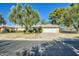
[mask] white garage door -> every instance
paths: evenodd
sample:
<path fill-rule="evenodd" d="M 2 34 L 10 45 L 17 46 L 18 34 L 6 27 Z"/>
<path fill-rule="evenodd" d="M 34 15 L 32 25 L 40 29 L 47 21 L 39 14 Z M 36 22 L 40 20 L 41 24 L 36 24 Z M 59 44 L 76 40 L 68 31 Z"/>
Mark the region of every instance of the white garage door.
<path fill-rule="evenodd" d="M 57 29 L 52 28 L 54 29 L 50 28 L 44 28 L 43 31 L 43 33 L 56 33 L 56 31 Z"/>

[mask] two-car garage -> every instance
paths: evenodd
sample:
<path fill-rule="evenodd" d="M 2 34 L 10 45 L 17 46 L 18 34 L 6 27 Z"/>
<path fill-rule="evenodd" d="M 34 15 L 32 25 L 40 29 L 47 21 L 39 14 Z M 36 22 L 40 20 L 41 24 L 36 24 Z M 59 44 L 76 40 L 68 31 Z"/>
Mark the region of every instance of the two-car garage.
<path fill-rule="evenodd" d="M 39 27 L 42 27 L 43 30 L 42 33 L 59 33 L 60 31 L 60 29 L 58 25 L 46 24 L 42 24 L 41 25 L 37 25 L 33 26 L 37 28 Z"/>
<path fill-rule="evenodd" d="M 57 28 L 43 28 L 43 33 L 59 33 L 59 29 Z"/>

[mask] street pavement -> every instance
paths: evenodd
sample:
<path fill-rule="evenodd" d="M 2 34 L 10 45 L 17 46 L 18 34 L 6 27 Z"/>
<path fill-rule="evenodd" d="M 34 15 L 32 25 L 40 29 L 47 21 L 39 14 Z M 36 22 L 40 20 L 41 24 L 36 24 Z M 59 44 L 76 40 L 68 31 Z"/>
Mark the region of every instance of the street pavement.
<path fill-rule="evenodd" d="M 46 50 L 46 54 L 43 56 L 78 56 L 79 54 L 79 39 L 77 38 L 78 39 L 64 38 L 62 40 L 58 40 L 50 41 L 46 42 L 48 41 L 34 41 L 22 40 L 18 41 L 20 40 L 2 40 L 4 39 L 0 40 L 0 55 L 3 56 L 16 56 L 16 52 L 17 50 L 26 49 L 30 50 L 33 46 L 39 46 L 39 47 L 46 43 L 48 44 L 44 46 L 46 47 L 44 48 L 48 49 Z"/>

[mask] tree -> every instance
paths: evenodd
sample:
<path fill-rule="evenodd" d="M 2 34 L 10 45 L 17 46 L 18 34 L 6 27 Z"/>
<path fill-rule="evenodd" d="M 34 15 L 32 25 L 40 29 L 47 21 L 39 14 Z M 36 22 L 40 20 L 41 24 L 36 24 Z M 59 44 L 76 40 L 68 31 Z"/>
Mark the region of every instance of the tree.
<path fill-rule="evenodd" d="M 39 20 L 40 19 L 39 14 L 36 10 L 32 9 L 33 8 L 29 5 L 25 5 L 17 4 L 16 6 L 12 7 L 10 11 L 9 18 L 10 21 L 16 23 L 14 24 L 18 24 L 22 26 L 25 26 L 25 29 L 28 31 L 30 28 L 31 30 L 31 26 L 37 23 Z"/>
<path fill-rule="evenodd" d="M 65 12 L 65 17 L 64 24 L 68 27 L 69 27 L 73 26 L 76 30 L 78 33 L 79 29 L 79 6 L 78 8 L 79 4 L 70 4 L 69 8 L 67 8 L 67 10 Z"/>
<path fill-rule="evenodd" d="M 55 11 L 50 13 L 49 15 L 50 19 L 55 19 L 57 24 L 60 24 L 58 25 L 62 24 L 68 27 L 69 28 L 71 28 L 73 26 L 76 30 L 78 33 L 79 29 L 79 6 L 78 8 L 79 4 L 75 3 L 77 4 L 69 4 L 71 5 L 66 8 L 62 10 L 61 8 L 57 8 Z"/>
<path fill-rule="evenodd" d="M 71 8 L 72 15 L 71 13 L 72 18 L 72 22 L 73 26 L 76 30 L 78 33 L 79 31 L 79 4 L 75 3 L 76 4 L 72 4 L 70 5 L 72 9 Z"/>
<path fill-rule="evenodd" d="M 31 9 L 33 8 L 29 5 L 25 5 L 25 7 L 24 11 L 25 15 L 23 24 L 26 25 L 26 29 L 30 29 L 32 25 L 36 24 L 39 20 L 40 19 L 38 11 Z"/>
<path fill-rule="evenodd" d="M 22 5 L 20 4 L 15 5 L 17 6 L 12 6 L 10 10 L 9 16 L 9 20 L 12 22 L 14 22 L 16 24 L 22 25 Z"/>
<path fill-rule="evenodd" d="M 0 26 L 2 24 L 6 24 L 5 20 L 4 19 L 0 13 Z"/>
<path fill-rule="evenodd" d="M 58 8 L 56 9 L 49 14 L 49 19 L 51 20 L 52 24 L 60 24 L 60 22 L 64 19 L 62 19 L 64 16 L 63 12 L 66 10 L 63 8 Z M 61 20 L 60 21 L 60 19 L 61 19 Z"/>
<path fill-rule="evenodd" d="M 63 24 L 68 27 L 71 27 L 72 23 L 72 9 L 71 8 L 67 8 L 64 13 L 64 15 Z"/>

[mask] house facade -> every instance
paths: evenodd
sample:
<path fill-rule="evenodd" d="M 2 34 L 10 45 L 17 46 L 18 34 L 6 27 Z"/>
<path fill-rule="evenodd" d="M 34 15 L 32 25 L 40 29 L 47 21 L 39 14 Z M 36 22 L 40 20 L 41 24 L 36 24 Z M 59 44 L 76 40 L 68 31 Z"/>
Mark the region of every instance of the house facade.
<path fill-rule="evenodd" d="M 39 28 L 37 27 L 42 27 L 43 31 L 42 33 L 59 33 L 60 32 L 60 28 L 59 25 L 46 24 L 42 24 L 40 25 L 35 25 L 32 27 Z"/>
<path fill-rule="evenodd" d="M 39 25 L 33 25 L 32 28 L 37 28 L 41 27 L 43 31 L 41 32 L 44 33 L 60 33 L 60 29 L 59 25 L 46 24 L 43 24 Z M 0 32 L 4 31 L 6 27 L 7 28 L 11 31 L 13 30 L 17 32 L 18 31 L 24 31 L 26 29 L 24 27 L 18 26 L 0 26 Z"/>

